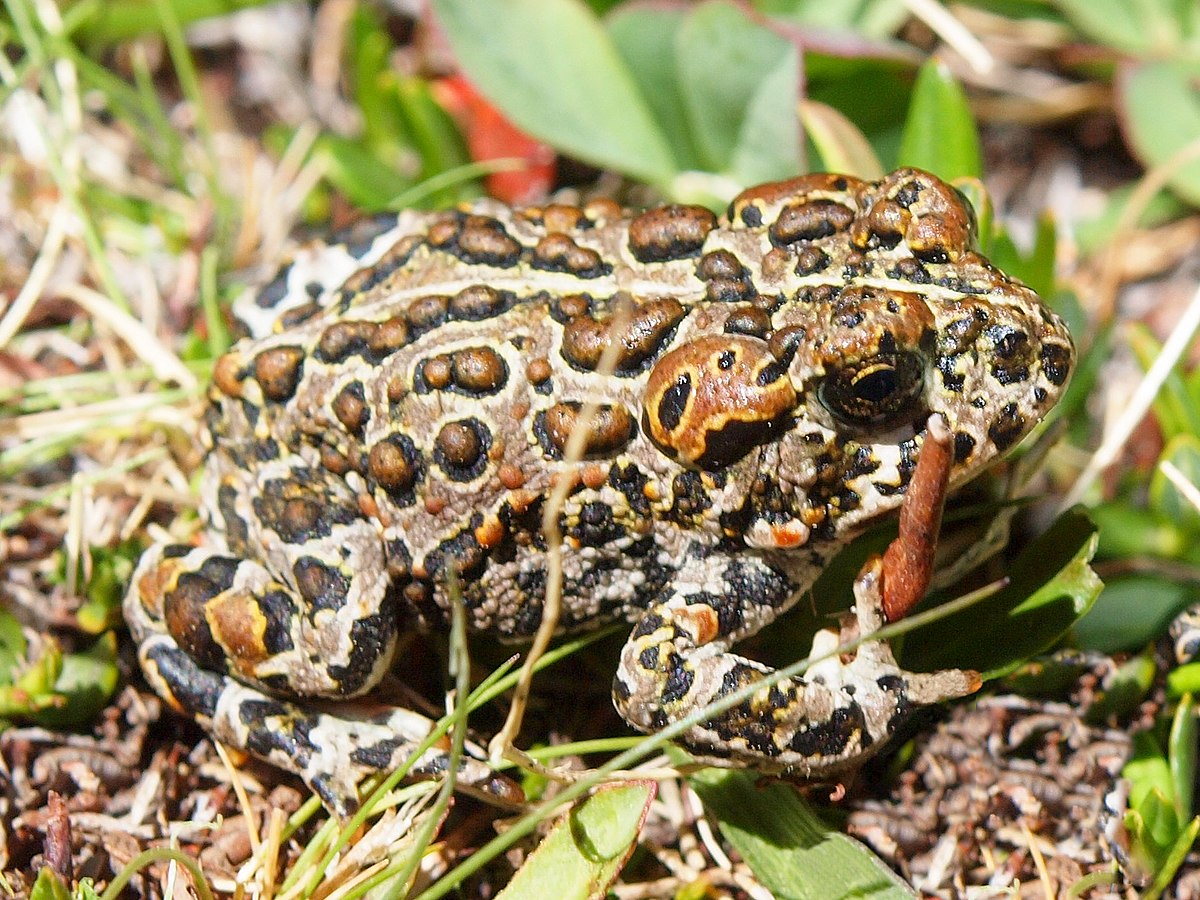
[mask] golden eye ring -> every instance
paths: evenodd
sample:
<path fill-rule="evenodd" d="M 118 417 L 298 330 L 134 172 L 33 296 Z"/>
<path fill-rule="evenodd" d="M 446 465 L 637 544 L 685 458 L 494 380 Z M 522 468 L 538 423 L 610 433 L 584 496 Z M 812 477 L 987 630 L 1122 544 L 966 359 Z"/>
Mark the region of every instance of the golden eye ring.
<path fill-rule="evenodd" d="M 902 353 L 879 354 L 864 360 L 849 363 L 828 372 L 818 388 L 818 397 L 822 405 L 840 422 L 857 427 L 891 427 L 911 417 L 920 410 L 925 381 L 925 366 L 919 353 Z"/>

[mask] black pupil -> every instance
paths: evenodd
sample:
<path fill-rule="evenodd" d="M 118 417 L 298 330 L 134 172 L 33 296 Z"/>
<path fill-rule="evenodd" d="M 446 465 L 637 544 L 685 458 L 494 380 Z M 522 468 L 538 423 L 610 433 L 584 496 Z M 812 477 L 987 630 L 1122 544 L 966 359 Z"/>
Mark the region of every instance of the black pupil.
<path fill-rule="evenodd" d="M 853 389 L 855 396 L 862 401 L 870 403 L 879 403 L 891 397 L 896 391 L 898 387 L 898 378 L 896 370 L 890 367 L 880 367 L 862 376 L 854 382 Z"/>

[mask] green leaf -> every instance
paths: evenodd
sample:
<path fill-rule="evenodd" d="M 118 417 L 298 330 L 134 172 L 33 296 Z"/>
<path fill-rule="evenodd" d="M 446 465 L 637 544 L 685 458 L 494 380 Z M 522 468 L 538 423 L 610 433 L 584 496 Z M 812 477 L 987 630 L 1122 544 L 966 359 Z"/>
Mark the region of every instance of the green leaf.
<path fill-rule="evenodd" d="M 1135 807 L 1145 826 L 1145 834 L 1156 849 L 1154 856 L 1161 859 L 1174 843 L 1178 835 L 1180 828 L 1174 805 L 1168 794 L 1156 786 L 1143 797 Z"/>
<path fill-rule="evenodd" d="M 1173 697 L 1181 697 L 1187 694 L 1195 694 L 1200 693 L 1200 662 L 1190 662 L 1172 669 L 1167 676 L 1168 694 Z"/>
<path fill-rule="evenodd" d="M 114 548 L 94 548 L 92 552 L 92 573 L 86 587 L 86 599 L 76 613 L 76 622 L 82 630 L 94 635 L 117 625 L 121 619 L 121 607 L 124 591 L 133 570 L 133 562 L 141 548 L 139 544 L 127 541 Z"/>
<path fill-rule="evenodd" d="M 1165 632 L 1168 623 L 1197 598 L 1194 590 L 1188 586 L 1157 576 L 1139 574 L 1111 579 L 1090 611 L 1076 625 L 1074 631 L 1075 642 L 1081 648 L 1110 654 L 1143 646 Z"/>
<path fill-rule="evenodd" d="M 806 99 L 800 103 L 800 117 L 808 136 L 821 158 L 821 168 L 827 171 L 844 173 L 867 179 L 879 179 L 885 174 L 883 168 L 866 136 L 844 115 L 832 106 Z"/>
<path fill-rule="evenodd" d="M 947 67 L 937 60 L 929 60 L 918 72 L 902 136 L 899 157 L 900 165 L 926 169 L 948 180 L 967 177 L 980 178 L 982 173 L 982 158 L 975 123 L 965 94 Z"/>
<path fill-rule="evenodd" d="M 743 184 L 752 185 L 794 176 L 802 169 L 803 151 L 798 111 L 801 62 L 799 51 L 794 47 L 788 47 L 774 69 L 766 75 L 751 98 L 741 125 L 731 161 L 733 176 Z"/>
<path fill-rule="evenodd" d="M 538 900 L 553 896 L 557 900 L 585 900 L 603 895 L 616 877 L 632 851 L 656 790 L 654 782 L 645 781 L 606 786 L 576 806 L 554 826 L 497 897 L 503 900 Z"/>
<path fill-rule="evenodd" d="M 1095 525 L 1080 510 L 1070 510 L 1058 519 L 1051 528 L 1026 548 L 1008 568 L 1012 581 L 998 593 L 960 612 L 938 620 L 906 637 L 902 655 L 905 667 L 923 671 L 947 668 L 976 669 L 987 679 L 1004 675 L 1028 658 L 1049 649 L 1091 607 L 1103 585 L 1089 564 L 1097 544 Z M 977 635 L 989 635 L 988 641 L 979 641 Z"/>
<path fill-rule="evenodd" d="M 1127 501 L 1111 501 L 1092 508 L 1091 513 L 1100 530 L 1100 555 L 1106 559 L 1135 556 L 1150 556 L 1188 561 L 1200 566 L 1200 544 L 1194 540 L 1194 536 L 1175 527 L 1173 523 L 1164 520 L 1154 512 L 1134 505 Z"/>
<path fill-rule="evenodd" d="M 473 0 L 434 0 L 433 7 L 458 61 L 477 89 L 522 129 L 575 157 L 659 184 L 668 182 L 677 169 L 669 147 L 611 40 L 591 11 L 577 0 L 495 0 L 486 4 Z"/>
<path fill-rule="evenodd" d="M 861 843 L 827 826 L 792 786 L 777 782 L 761 785 L 757 776 L 744 772 L 708 768 L 690 777 L 689 782 L 709 812 L 716 816 L 723 836 L 737 849 L 761 883 L 780 900 L 806 900 L 829 897 L 873 898 L 879 900 L 911 900 L 915 895 L 909 887 Z"/>
<path fill-rule="evenodd" d="M 1194 3 L 1177 4 L 1167 0 L 1141 0 L 1135 3 L 1128 0 L 1056 0 L 1058 6 L 1073 25 L 1086 35 L 1114 48 L 1138 55 L 1144 54 L 1158 56 L 1172 55 L 1182 44 L 1186 33 L 1194 33 L 1196 12 Z"/>
<path fill-rule="evenodd" d="M 1191 158 L 1177 167 L 1168 182 L 1174 191 L 1194 205 L 1200 204 L 1200 156 L 1196 155 L 1194 147 L 1200 126 L 1200 60 L 1165 60 L 1140 64 L 1129 63 L 1120 68 L 1116 85 L 1117 108 L 1133 148 L 1147 167 L 1174 164 L 1176 155 L 1190 146 Z"/>
<path fill-rule="evenodd" d="M 1197 738 L 1196 708 L 1192 696 L 1188 695 L 1181 699 L 1174 713 L 1168 740 L 1167 758 L 1173 783 L 1173 794 L 1177 816 L 1182 823 L 1192 818 L 1194 782 L 1196 772 Z"/>
<path fill-rule="evenodd" d="M 868 35 L 883 39 L 890 38 L 910 14 L 902 0 L 860 0 L 832 3 L 827 0 L 757 0 L 756 7 L 779 18 L 790 19 L 804 25 L 825 29 L 851 31 L 858 35 Z"/>
<path fill-rule="evenodd" d="M 1156 900 L 1170 885 L 1174 880 L 1178 870 L 1185 860 L 1200 835 L 1200 817 L 1195 817 L 1179 833 L 1177 838 L 1160 863 L 1151 886 L 1141 894 L 1141 900 Z"/>
<path fill-rule="evenodd" d="M 14 671 L 24 658 L 27 651 L 27 643 L 19 621 L 7 610 L 0 606 L 0 684 L 9 681 L 13 676 Z"/>
<path fill-rule="evenodd" d="M 361 113 L 364 137 L 369 141 L 394 142 L 400 140 L 404 130 L 391 96 L 384 86 L 391 76 L 390 56 L 394 48 L 393 42 L 370 7 L 359 5 L 352 16 L 346 42 L 346 54 L 350 72 L 350 88 L 352 96 Z"/>
<path fill-rule="evenodd" d="M 1200 437 L 1195 434 L 1180 433 L 1170 440 L 1159 457 L 1159 464 L 1155 469 L 1150 481 L 1149 500 L 1153 510 L 1176 527 L 1190 531 L 1200 531 L 1200 510 L 1163 471 L 1162 464 L 1169 463 L 1198 491 L 1200 491 Z"/>
<path fill-rule="evenodd" d="M 1133 754 L 1122 770 L 1122 776 L 1130 781 L 1129 807 L 1143 812 L 1154 804 L 1154 794 L 1164 798 L 1173 794 L 1173 782 L 1166 758 L 1152 734 L 1144 731 L 1135 734 L 1133 738 Z M 1175 804 L 1169 802 L 1171 809 Z"/>
<path fill-rule="evenodd" d="M 697 5 L 677 32 L 675 56 L 679 83 L 692 134 L 704 169 L 719 172 L 732 172 L 740 143 L 754 139 L 742 131 L 751 119 L 748 113 L 768 79 L 781 96 L 759 100 L 764 110 L 755 114 L 758 122 L 768 110 L 783 107 L 782 122 L 773 124 L 771 134 L 776 135 L 788 122 L 797 133 L 796 112 L 799 76 L 792 45 L 775 33 L 751 21 L 740 8 L 725 0 L 714 0 Z M 792 147 L 796 151 L 788 174 L 794 174 L 800 162 L 797 142 L 774 150 L 776 160 L 785 156 Z M 794 77 L 789 80 L 786 71 L 790 59 Z"/>
<path fill-rule="evenodd" d="M 856 57 L 823 54 L 810 46 L 805 47 L 805 98 L 823 103 L 839 111 L 865 134 L 886 171 L 896 168 L 903 127 L 912 94 L 915 63 L 902 56 Z"/>
<path fill-rule="evenodd" d="M 93 721 L 112 695 L 119 681 L 119 671 L 117 663 L 117 643 L 115 633 L 109 631 L 84 652 L 63 654 L 61 671 L 54 685 L 54 693 L 64 701 L 40 711 L 32 717 L 37 723 L 49 728 L 63 728 L 76 727 Z"/>
<path fill-rule="evenodd" d="M 70 893 L 68 888 L 49 866 L 42 867 L 30 893 L 30 900 L 70 900 Z"/>
<path fill-rule="evenodd" d="M 604 21 L 610 37 L 632 75 L 654 119 L 669 142 L 673 159 L 680 170 L 699 169 L 700 163 L 685 108 L 675 60 L 677 33 L 685 18 L 684 9 L 626 5 L 618 9 Z"/>

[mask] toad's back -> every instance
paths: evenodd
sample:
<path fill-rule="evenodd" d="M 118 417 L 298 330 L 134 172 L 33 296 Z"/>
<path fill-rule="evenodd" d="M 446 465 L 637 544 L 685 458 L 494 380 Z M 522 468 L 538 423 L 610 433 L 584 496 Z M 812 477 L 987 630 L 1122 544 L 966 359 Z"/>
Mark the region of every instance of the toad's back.
<path fill-rule="evenodd" d="M 210 395 L 205 496 L 210 548 L 166 551 L 138 570 L 152 579 L 131 593 L 132 620 L 162 620 L 200 664 L 288 693 L 338 695 L 366 690 L 387 663 L 403 607 L 430 623 L 444 621 L 447 567 L 456 570 L 473 627 L 509 637 L 529 636 L 539 625 L 545 582 L 543 506 L 557 478 L 572 484 L 559 520 L 565 540 L 563 624 L 575 629 L 619 617 L 640 619 L 644 643 L 667 618 L 656 606 L 703 603 L 716 612 L 713 639 L 728 645 L 778 615 L 856 529 L 900 504 L 931 412 L 944 415 L 955 440 L 952 480 L 961 483 L 1015 443 L 1053 406 L 1069 374 L 1073 351 L 1063 326 L 1027 288 L 1005 277 L 972 249 L 972 214 L 956 191 L 926 173 L 904 169 L 875 184 L 824 174 L 760 187 L 739 195 L 722 221 L 699 207 L 669 206 L 626 218 L 610 203 L 511 210 L 489 204 L 458 212 L 402 215 L 348 241 L 306 249 L 240 311 L 252 334 L 218 362 Z M 677 676 L 686 662 L 680 652 L 672 671 L 660 655 L 637 663 L 649 671 L 618 681 L 617 694 L 638 695 L 637 678 Z M 654 712 L 626 714 L 636 724 L 662 722 L 661 695 Z M 583 463 L 568 461 L 568 443 L 577 431 Z"/>

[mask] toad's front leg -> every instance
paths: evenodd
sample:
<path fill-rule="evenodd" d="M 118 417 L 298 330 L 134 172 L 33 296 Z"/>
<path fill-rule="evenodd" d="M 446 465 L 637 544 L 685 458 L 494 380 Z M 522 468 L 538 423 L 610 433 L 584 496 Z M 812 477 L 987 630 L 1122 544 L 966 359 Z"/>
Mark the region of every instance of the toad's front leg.
<path fill-rule="evenodd" d="M 688 729 L 680 741 L 702 757 L 729 761 L 767 771 L 788 771 L 804 777 L 822 777 L 853 769 L 877 752 L 911 708 L 969 694 L 981 686 L 977 673 L 951 670 L 925 674 L 901 670 L 885 641 L 865 641 L 848 660 L 835 655 L 814 664 L 802 678 L 785 678 L 762 688 L 745 701 Z M 774 670 L 729 652 L 727 647 L 771 621 L 787 604 L 793 591 L 789 580 L 760 557 L 709 556 L 688 569 L 688 582 L 674 584 L 670 597 L 647 610 L 626 644 L 614 685 L 614 700 L 623 717 L 637 729 L 652 733 L 680 720 L 748 684 L 764 681 Z M 882 626 L 881 564 L 877 557 L 864 566 L 855 583 L 855 618 L 860 635 L 868 635 Z M 814 657 L 835 649 L 839 636 L 824 630 L 814 638 Z"/>

